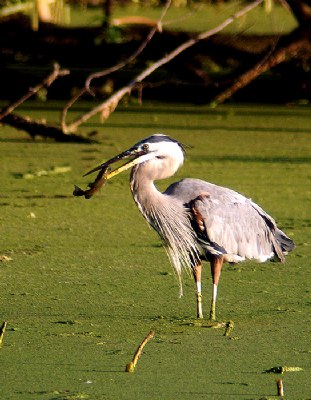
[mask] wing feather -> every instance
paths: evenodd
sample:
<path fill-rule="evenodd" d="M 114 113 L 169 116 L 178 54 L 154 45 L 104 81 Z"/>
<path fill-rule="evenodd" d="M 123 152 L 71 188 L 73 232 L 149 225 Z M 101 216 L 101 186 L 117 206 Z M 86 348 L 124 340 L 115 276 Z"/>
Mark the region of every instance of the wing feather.
<path fill-rule="evenodd" d="M 265 221 L 252 206 L 250 200 L 242 197 L 229 199 L 226 195 L 221 202 L 210 193 L 203 193 L 194 199 L 189 203 L 189 207 L 192 213 L 196 215 L 195 222 L 200 221 L 200 225 L 204 226 L 204 230 L 201 229 L 198 236 L 202 247 L 208 252 L 214 253 L 218 253 L 221 248 L 221 253 L 227 256 L 228 261 L 240 261 L 244 259 L 256 259 L 260 261 L 264 261 L 270 258 L 274 255 L 274 247 L 272 231 Z"/>
<path fill-rule="evenodd" d="M 164 194 L 174 197 L 176 201 L 182 202 L 189 211 L 193 227 L 197 235 L 198 242 L 206 256 L 210 254 L 218 255 L 223 254 L 227 261 L 237 262 L 246 259 L 255 259 L 259 261 L 265 261 L 275 256 L 279 261 L 284 262 L 284 256 L 295 247 L 294 242 L 289 238 L 277 227 L 274 219 L 253 201 L 230 189 L 197 179 L 191 179 L 187 178 L 175 183 L 168 187 Z"/>
<path fill-rule="evenodd" d="M 227 260 L 235 262 L 247 259 L 255 259 L 259 261 L 265 261 L 275 256 L 283 263 L 286 250 L 290 251 L 294 246 L 293 242 L 281 231 L 277 227 L 273 218 L 254 202 L 233 190 L 195 179 L 185 179 L 171 185 L 164 193 L 183 201 L 184 205 L 189 209 L 193 227 L 197 233 L 198 241 L 207 256 L 211 254 L 223 254 Z"/>

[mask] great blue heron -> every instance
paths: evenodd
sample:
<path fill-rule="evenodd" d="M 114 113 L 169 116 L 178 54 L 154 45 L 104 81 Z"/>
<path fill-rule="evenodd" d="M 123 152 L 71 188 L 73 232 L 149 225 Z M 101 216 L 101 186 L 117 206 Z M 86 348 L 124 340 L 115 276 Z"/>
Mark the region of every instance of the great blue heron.
<path fill-rule="evenodd" d="M 184 149 L 181 143 L 163 134 L 155 134 L 144 139 L 120 154 L 90 171 L 86 175 L 100 169 L 99 176 L 86 192 L 76 187 L 74 194 L 89 198 L 104 181 L 131 167 L 130 187 L 137 206 L 150 225 L 158 232 L 172 264 L 178 274 L 181 291 L 181 274 L 183 268 L 190 269 L 195 279 L 197 298 L 197 317 L 203 319 L 201 288 L 202 259 L 210 262 L 213 287 L 210 314 L 211 320 L 216 318 L 216 306 L 217 290 L 223 262 L 236 263 L 249 259 L 263 262 L 273 258 L 284 263 L 284 256 L 295 247 L 293 241 L 277 228 L 274 219 L 255 203 L 233 190 L 197 179 L 184 179 L 172 184 L 162 193 L 156 187 L 154 182 L 172 176 L 184 162 Z M 113 171 L 108 170 L 111 164 L 130 157 L 130 161 Z"/>

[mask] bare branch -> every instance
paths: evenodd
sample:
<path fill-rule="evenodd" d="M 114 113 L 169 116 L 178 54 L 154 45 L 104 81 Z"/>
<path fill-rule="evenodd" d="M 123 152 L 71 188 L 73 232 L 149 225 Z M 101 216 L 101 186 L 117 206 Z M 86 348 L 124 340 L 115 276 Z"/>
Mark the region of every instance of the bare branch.
<path fill-rule="evenodd" d="M 256 0 L 249 4 L 216 27 L 212 29 L 199 34 L 195 37 L 183 43 L 174 50 L 144 70 L 125 86 L 117 91 L 109 98 L 104 102 L 75 120 L 65 128 L 68 131 L 73 132 L 82 124 L 98 113 L 101 113 L 102 121 L 104 122 L 116 108 L 120 100 L 147 77 L 160 67 L 168 63 L 177 56 L 197 43 L 218 33 L 237 19 L 241 17 L 256 7 L 264 1 L 262 0 Z"/>
<path fill-rule="evenodd" d="M 295 17 L 300 26 L 301 25 L 305 23 L 310 23 L 311 15 L 311 3 L 306 1 L 294 0 L 285 0 L 291 11 Z"/>
<path fill-rule="evenodd" d="M 34 87 L 29 89 L 29 91 L 19 99 L 3 109 L 0 114 L 0 121 L 5 117 L 14 111 L 17 107 L 23 103 L 44 87 L 48 87 L 59 77 L 64 76 L 69 74 L 69 70 L 61 69 L 60 67 L 56 62 L 53 67 L 54 68 L 52 72 L 40 83 Z"/>
<path fill-rule="evenodd" d="M 92 80 L 98 78 L 102 78 L 100 77 L 106 76 L 124 67 L 135 59 L 136 59 L 139 54 L 143 51 L 152 38 L 156 32 L 162 32 L 162 21 L 166 14 L 171 4 L 171 0 L 167 0 L 163 10 L 159 19 L 155 24 L 150 32 L 144 41 L 133 54 L 128 57 L 125 61 L 119 63 L 114 66 L 103 71 L 91 74 L 87 79 L 85 85 L 86 89 L 90 92 L 90 85 Z"/>
<path fill-rule="evenodd" d="M 125 60 L 103 71 L 97 72 L 92 74 L 88 76 L 85 83 L 85 87 L 80 90 L 66 105 L 63 109 L 61 120 L 61 125 L 64 132 L 68 131 L 68 128 L 66 124 L 66 118 L 68 111 L 77 100 L 81 97 L 88 92 L 92 94 L 90 87 L 92 80 L 104 77 L 123 68 L 137 58 L 140 53 L 144 50 L 155 34 L 157 32 L 162 32 L 162 22 L 171 4 L 171 0 L 167 0 L 163 10 L 159 19 L 155 24 L 149 33 L 146 38 L 138 48 Z"/>
<path fill-rule="evenodd" d="M 229 98 L 235 93 L 246 86 L 252 81 L 260 75 L 286 60 L 291 58 L 298 54 L 303 48 L 307 48 L 311 35 L 311 28 L 308 24 L 305 28 L 299 28 L 281 40 L 279 42 L 273 50 L 268 52 L 266 56 L 259 62 L 235 79 L 233 84 L 215 97 L 214 102 L 216 104 L 221 104 Z"/>
<path fill-rule="evenodd" d="M 69 130 L 67 127 L 66 123 L 66 119 L 68 111 L 78 99 L 84 95 L 87 91 L 85 87 L 84 87 L 78 91 L 69 101 L 64 107 L 61 114 L 60 124 L 63 131 L 64 132 L 69 132 Z"/>

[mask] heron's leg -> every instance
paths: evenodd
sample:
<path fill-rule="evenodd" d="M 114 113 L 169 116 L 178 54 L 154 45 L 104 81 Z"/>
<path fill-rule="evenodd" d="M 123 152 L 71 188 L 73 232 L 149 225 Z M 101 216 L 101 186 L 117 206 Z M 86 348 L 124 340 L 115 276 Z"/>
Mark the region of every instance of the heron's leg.
<path fill-rule="evenodd" d="M 201 284 L 201 277 L 202 269 L 202 265 L 201 263 L 197 265 L 196 265 L 193 270 L 194 278 L 196 283 L 197 303 L 197 317 L 201 319 L 203 318 L 202 303 Z"/>
<path fill-rule="evenodd" d="M 212 280 L 213 284 L 212 291 L 212 296 L 210 314 L 210 319 L 215 321 L 216 317 L 216 307 L 217 293 L 219 280 L 223 263 L 223 258 L 222 256 L 218 257 L 214 256 L 210 261 L 211 267 Z"/>

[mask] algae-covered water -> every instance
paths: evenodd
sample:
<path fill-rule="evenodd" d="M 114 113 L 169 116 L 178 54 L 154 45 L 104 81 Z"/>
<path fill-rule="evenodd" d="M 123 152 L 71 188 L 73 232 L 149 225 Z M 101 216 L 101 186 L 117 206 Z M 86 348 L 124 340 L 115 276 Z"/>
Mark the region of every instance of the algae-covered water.
<path fill-rule="evenodd" d="M 227 106 L 216 108 L 146 104 L 142 108 L 131 106 L 118 110 L 103 127 L 94 119 L 84 131 L 99 129 L 100 145 L 62 144 L 41 141 L 31 142 L 26 135 L 5 126 L 1 126 L 0 197 L 0 323 L 8 321 L 0 352 L 0 394 L 2 399 L 93 399 L 269 399 L 277 395 L 276 380 L 282 378 L 287 399 L 307 399 L 311 397 L 310 296 L 311 271 L 311 109 L 304 107 L 249 107 Z M 85 187 L 88 181 L 82 174 L 146 136 L 156 132 L 166 133 L 188 145 L 185 165 L 175 177 L 159 184 L 162 189 L 174 180 L 187 176 L 200 178 L 233 188 L 250 197 L 270 213 L 298 246 L 283 265 L 275 263 L 258 264 L 249 262 L 224 268 L 219 286 L 218 321 L 233 321 L 234 327 L 229 336 L 224 336 L 225 328 L 211 329 L 206 319 L 202 324 L 196 321 L 195 288 L 191 277 L 184 276 L 184 298 L 178 299 L 178 283 L 156 234 L 148 228 L 132 200 L 128 183 L 128 171 L 110 181 L 102 191 L 90 200 L 72 197 L 73 183 Z M 125 373 L 125 367 L 131 360 L 139 344 L 152 328 L 156 336 L 146 345 L 134 373 Z M 45 116 L 52 121 L 58 119 L 58 113 L 35 104 L 21 111 L 32 116 Z M 206 317 L 209 309 L 211 285 L 209 268 L 206 264 L 203 277 L 203 298 Z M 263 372 L 282 365 L 295 369 L 281 374 Z"/>

